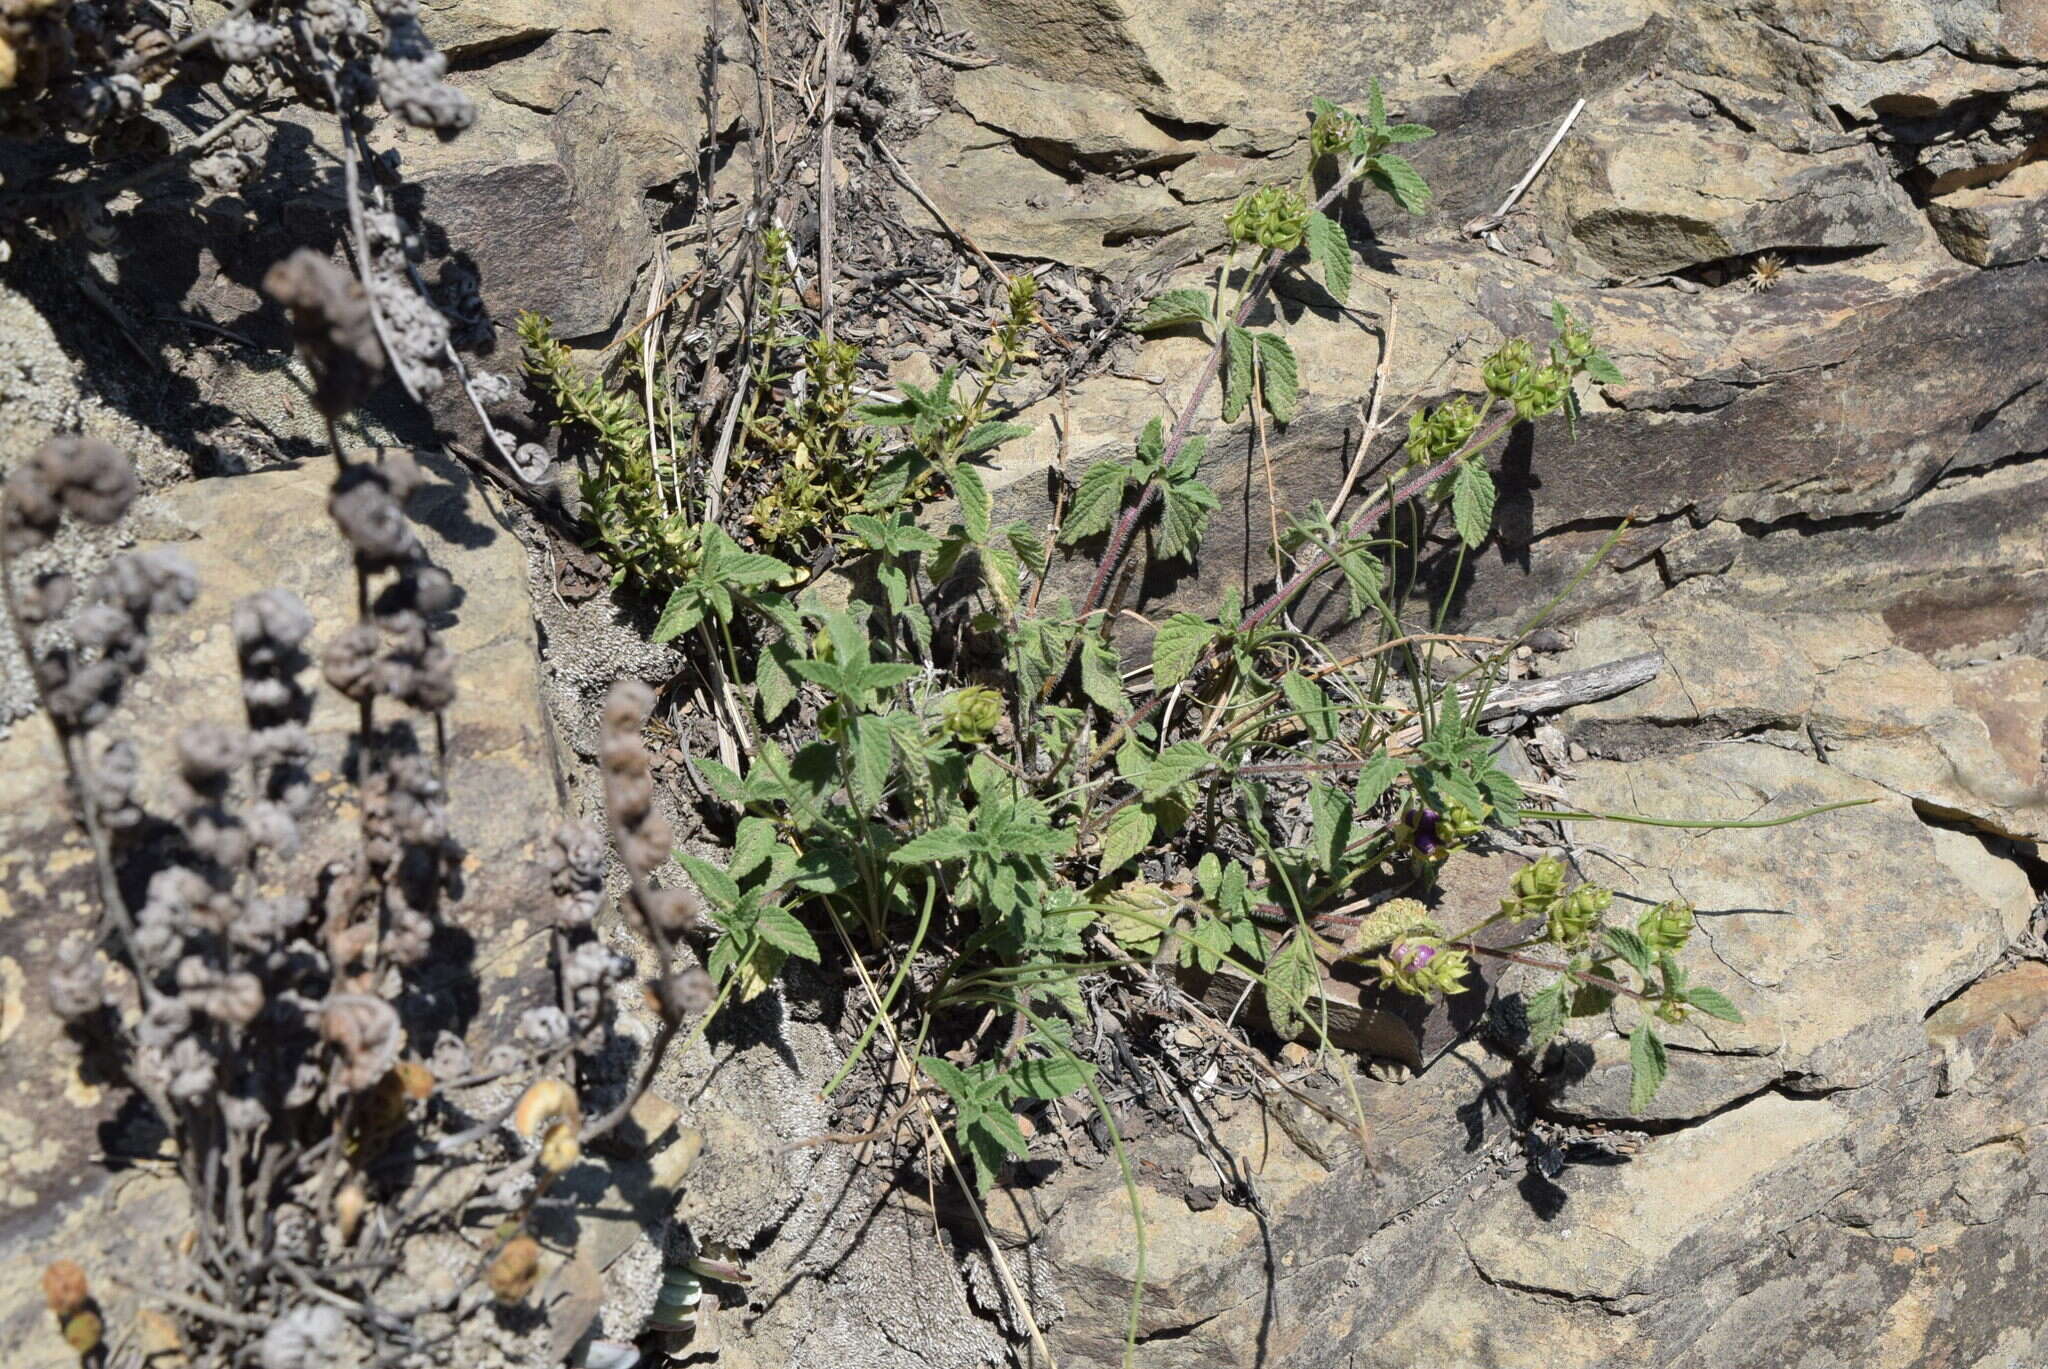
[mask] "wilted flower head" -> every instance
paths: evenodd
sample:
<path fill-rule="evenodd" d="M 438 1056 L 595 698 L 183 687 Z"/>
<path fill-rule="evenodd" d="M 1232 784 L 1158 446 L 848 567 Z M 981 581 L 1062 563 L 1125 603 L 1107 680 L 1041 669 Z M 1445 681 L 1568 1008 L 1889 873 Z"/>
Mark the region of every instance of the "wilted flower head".
<path fill-rule="evenodd" d="M 339 1057 L 334 1077 L 337 1087 L 347 1091 L 360 1091 L 374 1086 L 396 1063 L 403 1041 L 403 1030 L 395 1010 L 383 999 L 363 994 L 339 994 L 330 996 L 319 1010 L 318 1024 L 321 1038 L 335 1046 Z"/>
<path fill-rule="evenodd" d="M 243 597 L 234 604 L 229 622 L 242 666 L 270 671 L 287 663 L 310 635 L 315 624 L 303 600 L 287 589 L 273 588 Z"/>
<path fill-rule="evenodd" d="M 607 695 L 602 715 L 600 752 L 608 816 L 625 862 L 643 877 L 669 859 L 673 835 L 664 817 L 654 808 L 651 766 L 639 733 L 656 700 L 653 691 L 641 681 L 629 679 L 615 683 Z"/>
<path fill-rule="evenodd" d="M 59 945 L 49 977 L 49 989 L 52 1008 L 61 1017 L 69 1021 L 76 1021 L 98 1012 L 106 1001 L 104 971 L 90 938 L 81 932 L 71 932 Z"/>
<path fill-rule="evenodd" d="M 556 897 L 555 916 L 558 925 L 570 928 L 586 927 L 601 908 L 604 894 L 603 876 L 606 845 L 602 835 L 581 821 L 565 820 L 554 829 L 545 856 L 552 890 Z"/>
<path fill-rule="evenodd" d="M 365 400 L 386 363 L 366 294 L 356 276 L 310 248 L 300 248 L 289 258 L 272 266 L 264 277 L 264 292 L 288 310 L 295 342 L 315 376 L 315 403 L 328 418 L 338 418 Z"/>

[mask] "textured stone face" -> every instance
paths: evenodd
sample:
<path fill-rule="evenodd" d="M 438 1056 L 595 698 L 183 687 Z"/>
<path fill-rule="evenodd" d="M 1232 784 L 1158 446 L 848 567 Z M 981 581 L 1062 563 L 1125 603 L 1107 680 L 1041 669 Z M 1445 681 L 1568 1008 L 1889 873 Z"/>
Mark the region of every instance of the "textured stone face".
<path fill-rule="evenodd" d="M 1205 611 L 1262 562 L 1271 488 L 1283 513 L 1328 497 L 1344 475 L 1382 355 L 1393 405 L 1476 388 L 1476 361 L 1512 334 L 1544 338 L 1552 299 L 1591 321 L 1628 380 L 1591 397 L 1575 438 L 1558 425 L 1506 444 L 1497 537 L 1470 560 L 1457 612 L 1479 627 L 1503 627 L 1564 586 L 1625 516 L 1636 523 L 1565 608 L 1580 636 L 1558 671 L 1656 650 L 1666 668 L 1652 686 L 1564 716 L 1576 804 L 1619 811 L 1734 817 L 1850 798 L 1873 801 L 1790 828 L 1701 834 L 1617 825 L 1575 828 L 1598 875 L 1635 898 L 1691 897 L 1716 971 L 1749 1020 L 1687 1027 L 1645 1137 L 1546 1175 L 1497 1142 L 1491 1109 L 1627 1134 L 1627 1043 L 1609 1035 L 1520 1076 L 1453 1052 L 1387 1101 L 1367 1094 L 1383 1149 L 1369 1175 L 1340 1143 L 1245 1142 L 1270 1214 L 1271 1257 L 1248 1213 L 1183 1202 L 1171 1153 L 1142 1182 L 1154 1250 L 1138 1363 L 1493 1369 L 1630 1364 L 2027 1366 L 2043 1356 L 2041 1147 L 2048 1062 L 2043 975 L 2010 961 L 2038 897 L 2007 842 L 2039 840 L 2048 793 L 2048 364 L 2037 342 L 2048 289 L 2037 190 L 2048 125 L 2038 4 L 1583 5 L 1380 7 L 1367 16 L 1293 5 L 1078 4 L 970 4 L 962 19 L 1005 64 L 911 147 L 946 214 L 1017 255 L 1110 269 L 1161 264 L 1213 236 L 1224 205 L 1245 189 L 1301 173 L 1301 127 L 1274 116 L 1310 92 L 1356 103 L 1376 75 L 1397 113 L 1440 130 L 1415 156 L 1441 198 L 1422 221 L 1372 200 L 1353 226 L 1373 236 L 1345 314 L 1314 285 L 1283 281 L 1270 314 L 1299 354 L 1305 403 L 1286 430 L 1212 432 L 1206 471 L 1222 498 L 1196 565 L 1152 568 L 1137 607 Z M 998 518 L 1042 516 L 1045 467 L 1128 453 L 1140 412 L 1182 399 L 1206 345 L 1160 335 L 1121 368 L 1064 394 L 997 458 Z M 1032 1195 L 1069 1309 L 1054 1333 L 1065 1363 L 1114 1365 L 1133 1259 L 1114 1175 L 1063 1175 Z M 1576 98 L 1588 104 L 1535 186 L 1484 243 L 1456 231 L 1496 206 Z M 1744 288 L 1765 253 L 1788 267 L 1764 293 Z M 1063 571 L 1076 590 L 1092 566 L 1084 554 Z"/>

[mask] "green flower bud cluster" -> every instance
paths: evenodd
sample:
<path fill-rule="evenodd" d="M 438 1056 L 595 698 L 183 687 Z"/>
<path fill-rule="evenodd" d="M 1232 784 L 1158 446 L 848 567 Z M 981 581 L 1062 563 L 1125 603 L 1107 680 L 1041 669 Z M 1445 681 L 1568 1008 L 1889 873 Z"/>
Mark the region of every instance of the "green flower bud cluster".
<path fill-rule="evenodd" d="M 1596 349 L 1592 332 L 1569 321 L 1552 346 L 1552 359 L 1554 363 L 1577 369 L 1583 367 Z"/>
<path fill-rule="evenodd" d="M 1533 363 L 1533 351 L 1526 339 L 1516 338 L 1508 341 L 1482 364 L 1482 380 L 1489 393 L 1499 399 L 1509 398 L 1514 392 L 1520 377 Z"/>
<path fill-rule="evenodd" d="M 1446 946 L 1438 937 L 1412 936 L 1399 939 L 1374 964 L 1386 981 L 1401 991 L 1421 997 L 1455 994 L 1464 987 L 1463 980 L 1469 968 L 1469 957 L 1466 952 Z"/>
<path fill-rule="evenodd" d="M 1549 909 L 1548 940 L 1560 945 L 1573 945 L 1586 941 L 1613 900 L 1612 891 L 1596 885 L 1581 884 L 1567 894 L 1554 900 Z"/>
<path fill-rule="evenodd" d="M 1480 415 L 1467 397 L 1460 395 L 1432 409 L 1419 409 L 1411 415 L 1406 447 L 1409 467 L 1432 466 L 1459 451 L 1477 429 Z"/>
<path fill-rule="evenodd" d="M 1037 278 L 1029 272 L 1019 272 L 1009 279 L 1007 299 L 1009 320 L 1014 326 L 1027 327 L 1036 322 L 1038 317 L 1035 305 Z"/>
<path fill-rule="evenodd" d="M 1508 917 L 1524 917 L 1547 914 L 1551 905 L 1563 891 L 1569 875 L 1564 862 L 1555 855 L 1547 855 L 1516 872 L 1511 881 L 1510 892 L 1501 899 L 1501 913 Z"/>
<path fill-rule="evenodd" d="M 1533 347 L 1526 341 L 1518 338 L 1508 341 L 1482 364 L 1482 380 L 1491 396 L 1511 402 L 1519 420 L 1532 420 L 1554 412 L 1563 405 L 1576 367 L 1562 358 L 1566 355 L 1554 343 L 1552 360 L 1542 365 L 1535 364 Z M 1591 346 L 1590 335 L 1581 333 L 1588 351 Z"/>
<path fill-rule="evenodd" d="M 1550 414 L 1563 406 L 1571 389 L 1572 373 L 1570 369 L 1553 362 L 1522 373 L 1510 398 L 1518 418 L 1528 421 Z"/>
<path fill-rule="evenodd" d="M 1653 953 L 1677 953 L 1686 945 L 1694 927 L 1694 911 L 1690 904 L 1680 900 L 1672 900 L 1658 905 L 1644 913 L 1637 923 L 1637 934 Z"/>
<path fill-rule="evenodd" d="M 945 734 L 957 741 L 971 743 L 985 740 L 1002 722 L 1004 715 L 1003 697 L 997 690 L 984 686 L 968 686 L 953 691 L 943 699 L 940 718 L 941 727 Z"/>
<path fill-rule="evenodd" d="M 1351 150 L 1361 126 L 1356 117 L 1342 110 L 1330 109 L 1318 115 L 1311 125 L 1310 138 L 1312 158 L 1319 161 L 1326 158 L 1341 156 Z"/>
<path fill-rule="evenodd" d="M 1236 203 L 1225 222 L 1233 245 L 1254 242 L 1268 249 L 1290 251 L 1302 242 L 1308 222 L 1309 206 L 1301 194 L 1284 186 L 1267 186 L 1248 193 Z"/>
<path fill-rule="evenodd" d="M 1586 883 L 1566 891 L 1568 873 L 1564 862 L 1555 855 L 1547 855 L 1518 871 L 1511 881 L 1510 890 L 1501 900 L 1502 915 L 1515 918 L 1542 916 L 1547 921 L 1544 937 L 1555 944 L 1569 946 L 1583 943 L 1598 924 L 1613 900 L 1612 890 Z"/>

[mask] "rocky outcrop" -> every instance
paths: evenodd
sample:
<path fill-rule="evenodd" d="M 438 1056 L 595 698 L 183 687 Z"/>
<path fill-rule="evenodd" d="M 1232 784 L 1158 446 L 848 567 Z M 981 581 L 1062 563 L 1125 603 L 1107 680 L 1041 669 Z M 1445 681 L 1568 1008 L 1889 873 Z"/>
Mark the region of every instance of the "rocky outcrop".
<path fill-rule="evenodd" d="M 1505 335 L 1545 336 L 1552 299 L 1592 321 L 1628 379 L 1592 398 L 1576 436 L 1548 428 L 1504 452 L 1502 531 L 1474 568 L 1459 607 L 1472 623 L 1496 623 L 1563 584 L 1624 516 L 1642 525 L 1566 610 L 1583 614 L 1659 594 L 1673 581 L 1712 572 L 1735 593 L 1784 600 L 1804 567 L 1820 605 L 1918 619 L 1947 651 L 2007 650 L 2039 621 L 2047 547 L 2033 515 L 2048 505 L 2036 457 L 2048 448 L 2047 367 L 2030 344 L 2048 287 L 2039 245 L 2037 169 L 2048 132 L 2048 92 L 2029 6 L 1767 13 L 1731 5 L 1533 5 L 1506 15 L 1359 15 L 1337 32 L 1292 5 L 1233 6 L 1228 20 L 1200 5 L 1044 3 L 969 7 L 972 29 L 1026 75 L 980 81 L 1033 98 L 972 97 L 913 144 L 934 198 L 996 251 L 1099 267 L 1167 262 L 1214 240 L 1222 202 L 1244 186 L 1299 173 L 1301 122 L 1274 118 L 1314 93 L 1354 100 L 1378 76 L 1399 116 L 1432 123 L 1442 136 L 1412 149 L 1440 199 L 1420 221 L 1373 200 L 1354 221 L 1383 245 L 1364 256 L 1348 313 L 1307 282 L 1281 286 L 1280 316 L 1303 362 L 1304 413 L 1269 445 L 1280 502 L 1292 510 L 1335 489 L 1399 298 L 1387 383 L 1392 399 L 1421 401 L 1475 385 L 1474 364 Z M 1041 504 L 1038 470 L 1055 458 L 1054 412 L 1068 462 L 1132 441 L 1130 414 L 1183 393 L 1201 352 L 1188 338 L 1148 340 L 1126 365 L 1039 410 L 1041 439 L 1016 445 L 1002 463 L 1020 511 Z M 1215 447 L 1209 468 L 1224 493 L 1212 560 L 1242 564 L 1267 524 L 1265 462 L 1242 432 Z M 1491 211 L 1577 97 L 1588 104 L 1533 188 L 1483 240 L 1459 234 L 1466 217 Z M 1915 567 L 1931 546 L 1978 572 L 1943 576 Z M 1154 582 L 1198 602 L 1214 598 L 1207 567 L 1190 580 Z M 1765 293 L 1742 288 L 1765 253 L 1786 267 Z M 1881 547 L 1890 574 L 1863 563 L 1862 546 Z M 1263 61 L 1268 38 L 1296 60 Z"/>
<path fill-rule="evenodd" d="M 1270 314 L 1302 357 L 1303 413 L 1285 430 L 1212 432 L 1206 471 L 1223 497 L 1197 565 L 1150 568 L 1136 606 L 1212 608 L 1226 585 L 1260 579 L 1270 517 L 1330 497 L 1356 451 L 1377 369 L 1391 408 L 1477 387 L 1475 363 L 1508 335 L 1545 336 L 1553 298 L 1592 322 L 1628 379 L 1591 397 L 1586 418 L 1506 445 L 1498 535 L 1473 561 L 1454 611 L 1481 629 L 1514 623 L 1633 523 L 1564 609 L 1578 644 L 1548 672 L 1656 651 L 1664 668 L 1653 685 L 1564 715 L 1551 741 L 1571 759 L 1570 800 L 1592 810 L 1741 819 L 1850 800 L 1861 803 L 1795 826 L 1705 833 L 1617 824 L 1573 825 L 1584 867 L 1632 900 L 1692 899 L 1716 973 L 1747 1021 L 1686 1028 L 1649 1116 L 1629 1113 L 1627 1043 L 1612 1033 L 1518 1069 L 1468 1044 L 1403 1086 L 1360 1080 L 1378 1135 L 1370 1165 L 1310 1119 L 1255 1131 L 1226 1105 L 1209 1147 L 1149 1137 L 1139 1177 L 1149 1251 L 1137 1363 L 1483 1367 L 1660 1364 L 2028 1365 L 2042 1357 L 2048 974 L 2013 948 L 2041 949 L 2037 847 L 2048 821 L 2048 370 L 2036 342 L 2048 291 L 2038 170 L 2048 141 L 2048 30 L 2023 0 L 1965 5 L 1544 4 L 1345 15 L 1281 4 L 965 4 L 968 27 L 1000 58 L 908 149 L 928 193 L 991 252 L 1115 271 L 1165 266 L 1214 242 L 1223 205 L 1245 187 L 1300 174 L 1302 123 L 1274 117 L 1316 94 L 1357 102 L 1377 76 L 1397 113 L 1440 130 L 1414 150 L 1440 201 L 1421 221 L 1373 201 L 1351 219 L 1372 234 L 1346 311 L 1310 281 L 1282 283 Z M 1128 450 L 1143 415 L 1183 400 L 1205 344 L 1164 334 L 1030 415 L 1038 429 L 997 458 L 998 516 L 1043 516 L 1049 470 Z M 1065 1363 L 1114 1365 L 1137 1252 L 1112 1166 L 1059 1175 L 1022 1198 L 1067 1306 L 1052 1335 Z M 1577 98 L 1588 102 L 1549 165 L 1501 223 L 1490 215 Z M 1210 1206 L 1189 1183 L 1242 1165 L 1262 1206 Z"/>

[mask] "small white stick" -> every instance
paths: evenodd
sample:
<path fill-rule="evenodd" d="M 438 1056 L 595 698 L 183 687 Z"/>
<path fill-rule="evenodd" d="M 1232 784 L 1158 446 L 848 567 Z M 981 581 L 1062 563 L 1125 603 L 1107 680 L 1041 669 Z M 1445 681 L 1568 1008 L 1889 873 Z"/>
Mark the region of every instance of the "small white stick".
<path fill-rule="evenodd" d="M 1336 524 L 1360 474 L 1370 449 L 1382 428 L 1382 403 L 1386 389 L 1386 379 L 1398 316 L 1398 296 L 1390 291 L 1388 310 L 1382 335 L 1383 341 L 1375 373 L 1369 412 L 1353 461 L 1337 493 L 1329 513 L 1331 524 Z"/>
<path fill-rule="evenodd" d="M 1500 226 L 1514 205 L 1527 190 L 1560 144 L 1587 103 L 1582 97 L 1571 108 L 1549 141 L 1524 174 L 1493 214 L 1470 221 L 1463 226 L 1462 232 L 1469 237 L 1487 233 Z"/>

